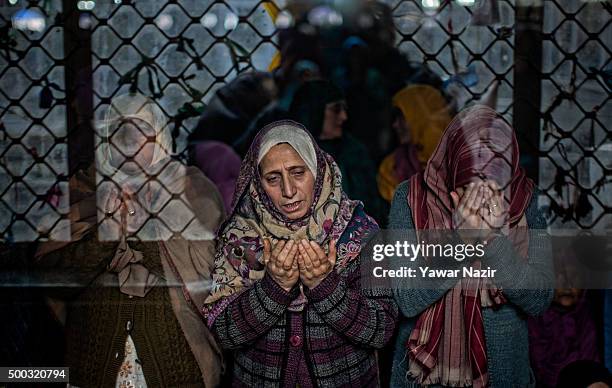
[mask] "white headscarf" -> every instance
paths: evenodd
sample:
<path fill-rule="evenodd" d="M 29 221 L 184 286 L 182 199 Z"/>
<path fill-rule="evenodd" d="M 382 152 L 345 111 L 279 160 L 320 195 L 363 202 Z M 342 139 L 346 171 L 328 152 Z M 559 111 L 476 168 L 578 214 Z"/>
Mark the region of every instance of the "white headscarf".
<path fill-rule="evenodd" d="M 98 219 L 100 223 L 98 233 L 101 239 L 114 241 L 123 238 L 125 233 L 120 230 L 122 224 L 120 212 L 116 211 L 122 202 L 129 203 L 130 215 L 126 220 L 128 231 L 140 230 L 139 237 L 144 240 L 165 240 L 169 237 L 163 234 L 164 228 L 151 227 L 158 221 L 152 216 L 167 201 L 168 191 L 174 192 L 173 189 L 185 174 L 185 167 L 179 162 L 171 158 L 172 139 L 165 115 L 159 106 L 148 97 L 135 93 L 129 93 L 114 98 L 104 115 L 104 119 L 98 127 L 98 143 L 96 149 L 97 183 L 97 201 L 99 212 Z M 140 170 L 127 173 L 122 167 L 121 161 L 113 161 L 112 147 L 118 147 L 111 142 L 114 132 L 123 125 L 126 121 L 138 120 L 143 122 L 153 130 L 155 141 L 151 162 L 145 166 L 140 166 Z M 190 210 L 184 217 L 194 217 Z M 112 219 L 107 219 L 106 215 L 113 213 Z"/>
<path fill-rule="evenodd" d="M 116 167 L 112 163 L 111 142 L 110 138 L 117 127 L 125 120 L 137 119 L 146 123 L 154 130 L 156 142 L 152 160 L 150 166 L 142 166 L 143 174 L 152 172 L 157 164 L 171 155 L 172 140 L 166 117 L 160 107 L 152 99 L 137 93 L 127 93 L 114 98 L 105 113 L 104 120 L 98 128 L 99 142 L 96 148 L 96 159 L 98 172 L 105 176 L 111 177 L 116 183 L 122 183 L 129 179 L 138 179 L 137 177 L 129 176 Z"/>
<path fill-rule="evenodd" d="M 287 143 L 292 146 L 304 161 L 316 180 L 317 174 L 317 167 L 316 152 L 312 143 L 312 140 L 305 131 L 298 130 L 294 127 L 288 124 L 283 124 L 269 130 L 263 137 L 257 161 L 258 166 L 261 162 L 261 161 L 270 150 L 273 147 L 278 144 Z"/>

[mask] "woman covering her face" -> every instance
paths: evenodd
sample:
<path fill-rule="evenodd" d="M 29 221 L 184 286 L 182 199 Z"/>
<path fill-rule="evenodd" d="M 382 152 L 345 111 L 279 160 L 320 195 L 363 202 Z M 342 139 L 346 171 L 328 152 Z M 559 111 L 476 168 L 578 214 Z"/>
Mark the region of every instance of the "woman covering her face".
<path fill-rule="evenodd" d="M 390 229 L 416 229 L 417 234 L 430 230 L 453 230 L 463 242 L 485 241 L 484 256 L 470 263 L 472 268 L 499 268 L 493 278 L 485 279 L 469 278 L 440 280 L 436 289 L 396 288 L 395 298 L 404 316 L 397 339 L 392 380 L 393 386 L 511 387 L 535 385 L 529 363 L 528 335 L 526 316 L 541 314 L 552 300 L 552 275 L 549 241 L 535 230 L 547 227 L 538 209 L 534 184 L 519 166 L 519 150 L 513 129 L 491 108 L 476 106 L 461 113 L 451 121 L 424 170 L 399 186 L 394 198 L 390 215 Z"/>
<path fill-rule="evenodd" d="M 205 306 L 208 322 L 223 347 L 234 351 L 233 386 L 335 386 L 378 386 L 378 373 L 375 351 L 388 341 L 393 332 L 397 310 L 390 293 L 362 289 L 360 285 L 360 250 L 379 226 L 364 212 L 362 203 L 349 199 L 342 190 L 339 170 L 332 158 L 321 150 L 303 126 L 291 121 L 279 121 L 266 126 L 256 137 L 242 165 L 234 200 L 234 209 L 220 230 L 213 277 L 213 290 Z"/>

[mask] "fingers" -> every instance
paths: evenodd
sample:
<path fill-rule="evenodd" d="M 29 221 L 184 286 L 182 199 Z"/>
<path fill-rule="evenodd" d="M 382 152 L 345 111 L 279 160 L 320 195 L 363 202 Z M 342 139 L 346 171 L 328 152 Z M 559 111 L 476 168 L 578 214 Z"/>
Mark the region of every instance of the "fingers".
<path fill-rule="evenodd" d="M 312 241 L 309 241 L 310 245 L 316 254 L 316 257 L 314 261 L 313 259 L 313 263 L 317 266 L 323 261 L 327 260 L 327 256 L 323 250 L 316 242 Z"/>
<path fill-rule="evenodd" d="M 505 204 L 504 195 L 502 191 L 498 189 L 497 183 L 489 181 L 485 185 L 485 195 L 484 193 L 485 203 L 482 212 L 487 227 L 496 228 L 500 228 L 504 226 L 507 216 L 505 209 Z"/>
<path fill-rule="evenodd" d="M 271 254 L 271 244 L 269 240 L 270 239 L 264 238 L 263 241 L 263 246 L 264 250 L 263 253 L 263 257 L 264 265 L 267 265 L 270 260 Z"/>
<path fill-rule="evenodd" d="M 492 190 L 494 192 L 500 191 L 500 188 L 496 181 L 492 180 L 487 180 L 487 184 Z"/>
<path fill-rule="evenodd" d="M 455 209 L 457 209 L 458 208 L 460 199 L 458 193 L 457 193 L 454 191 L 453 191 L 450 193 L 452 202 Z"/>
<path fill-rule="evenodd" d="M 329 249 L 329 253 L 327 256 L 328 260 L 332 267 L 334 267 L 335 266 L 337 254 L 336 249 L 336 242 L 332 239 L 330 243 Z"/>
<path fill-rule="evenodd" d="M 298 259 L 300 255 L 297 251 L 292 262 L 291 270 L 292 272 L 297 271 L 299 270 Z M 296 247 L 298 246 L 296 243 Z"/>
<path fill-rule="evenodd" d="M 303 239 L 300 242 L 301 247 L 303 248 L 304 254 L 308 256 L 309 261 L 311 261 L 315 266 L 317 261 L 317 254 L 313 248 L 310 244 L 308 240 Z"/>
<path fill-rule="evenodd" d="M 493 182 L 488 182 L 488 184 L 485 188 L 485 198 L 486 202 L 494 211 L 494 213 L 498 215 L 502 213 L 505 204 L 503 191 L 499 190 L 497 183 Z"/>
<path fill-rule="evenodd" d="M 498 190 L 494 196 L 495 205 L 496 204 L 497 204 L 500 212 L 504 212 L 505 210 L 506 204 L 503 191 L 499 190 Z"/>
<path fill-rule="evenodd" d="M 299 245 L 299 256 L 302 256 L 300 263 L 301 268 L 310 271 L 315 271 L 323 264 L 327 263 L 332 256 L 335 264 L 336 246 L 334 240 L 330 244 L 330 251 L 329 255 L 326 255 L 322 248 L 314 241 L 302 240 Z"/>
<path fill-rule="evenodd" d="M 474 185 L 467 200 L 466 206 L 473 214 L 479 211 L 482 202 L 483 188 L 482 184 L 479 182 Z"/>
<path fill-rule="evenodd" d="M 289 240 L 281 251 L 277 259 L 278 265 L 287 271 L 291 269 L 295 255 L 297 251 L 297 244 L 293 240 Z"/>
<path fill-rule="evenodd" d="M 286 242 L 285 240 L 281 240 L 275 245 L 271 255 L 271 257 L 275 258 L 279 256 L 280 253 L 285 246 Z"/>
<path fill-rule="evenodd" d="M 313 257 L 315 254 L 313 250 L 305 240 L 301 240 L 299 246 L 299 256 L 301 257 L 300 266 L 301 269 L 308 272 L 312 271 L 314 268 Z M 308 248 L 311 252 L 306 249 Z"/>
<path fill-rule="evenodd" d="M 303 248 L 300 247 L 299 250 L 300 252 L 297 256 L 297 262 L 298 262 L 301 274 L 305 276 L 311 276 L 312 267 L 312 263 L 311 263 L 309 258 L 308 257 L 304 252 Z"/>
<path fill-rule="evenodd" d="M 297 242 L 295 242 L 287 259 L 286 259 L 288 263 L 290 260 L 289 270 L 296 268 L 297 264 L 297 260 L 296 259 L 298 255 L 298 246 Z"/>
<path fill-rule="evenodd" d="M 335 240 L 330 241 L 329 249 L 329 253 L 326 255 L 322 248 L 316 242 L 303 240 L 299 244 L 299 250 L 296 259 L 299 269 L 299 275 L 304 285 L 310 288 L 316 287 L 328 274 L 333 268 L 336 261 L 337 252 Z"/>
<path fill-rule="evenodd" d="M 489 187 L 484 189 L 483 203 L 481 207 L 481 215 L 485 222 L 486 226 L 491 226 L 493 223 L 493 219 L 495 215 L 494 212 L 497 210 L 493 208 L 493 204 L 492 193 Z"/>
<path fill-rule="evenodd" d="M 475 187 L 475 183 L 473 182 L 468 185 L 468 186 L 465 190 L 462 197 L 460 199 L 458 207 L 460 211 L 467 207 L 467 204 L 470 197 Z"/>
<path fill-rule="evenodd" d="M 490 194 L 490 199 L 487 200 L 492 204 L 496 205 L 498 215 L 503 208 L 505 204 L 504 199 L 504 195 L 503 191 L 495 180 L 489 180 L 485 183 L 487 183 L 487 190 Z"/>
<path fill-rule="evenodd" d="M 317 277 L 317 273 L 318 269 L 314 267 L 309 257 L 306 253 L 303 247 L 300 247 L 300 253 L 298 253 L 299 275 L 301 279 L 303 284 L 310 288 L 313 284 L 314 279 Z"/>

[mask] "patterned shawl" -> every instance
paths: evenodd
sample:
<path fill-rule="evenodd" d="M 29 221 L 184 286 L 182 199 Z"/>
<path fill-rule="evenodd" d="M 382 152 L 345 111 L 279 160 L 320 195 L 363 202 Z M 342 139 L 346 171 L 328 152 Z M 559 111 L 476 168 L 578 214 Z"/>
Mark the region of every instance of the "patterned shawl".
<path fill-rule="evenodd" d="M 524 214 L 532 195 L 534 185 L 519 165 L 519 153 L 518 144 L 513 130 L 504 119 L 493 110 L 484 106 L 476 106 L 462 112 L 454 118 L 445 131 L 424 172 L 413 176 L 410 181 L 408 202 L 412 211 L 417 231 L 427 229 L 449 230 L 453 228 L 451 191 L 468 183 L 475 177 L 494 179 L 503 190 L 512 232 L 510 236 L 520 254 L 525 256 L 528 242 L 526 228 L 522 228 L 524 233 L 517 233 L 518 226 L 524 226 Z M 438 301 L 425 310 L 419 317 L 407 344 L 410 360 L 409 374 L 424 384 L 440 384 L 448 386 L 472 386 L 476 388 L 487 386 L 488 380 L 485 338 L 481 307 L 506 303 L 502 293 L 491 285 L 476 279 L 462 279 Z M 479 269 L 480 261 L 472 265 Z"/>
<path fill-rule="evenodd" d="M 241 170 L 234 196 L 232 213 L 219 230 L 213 277 L 213 288 L 204 308 L 210 326 L 227 305 L 244 290 L 263 277 L 265 269 L 263 263 L 263 238 L 282 240 L 306 238 L 315 241 L 326 250 L 333 238 L 338 243 L 336 269 L 340 271 L 348 262 L 357 257 L 364 240 L 362 232 L 377 229 L 376 223 L 364 214 L 365 222 L 361 222 L 360 233 L 350 233 L 349 239 L 338 241 L 356 215 L 363 213 L 363 205 L 358 201 L 350 200 L 341 189 L 341 175 L 338 167 L 331 157 L 320 149 L 308 131 L 300 124 L 287 120 L 273 123 L 263 128 L 255 138 L 241 166 Z M 303 148 L 311 149 L 315 154 L 303 159 L 315 159 L 315 179 L 313 204 L 309 212 L 302 219 L 290 220 L 276 209 L 262 187 L 257 161 L 260 160 L 260 150 L 264 144 L 270 147 L 268 132 L 279 134 L 274 140 L 275 144 L 288 143 L 303 156 L 309 152 Z M 290 305 L 293 310 L 301 310 L 306 302 L 303 293 Z M 308 139 L 310 143 L 307 148 L 299 144 L 304 139 Z M 294 132 L 296 137 L 285 135 Z M 305 160 L 309 168 L 312 163 Z"/>

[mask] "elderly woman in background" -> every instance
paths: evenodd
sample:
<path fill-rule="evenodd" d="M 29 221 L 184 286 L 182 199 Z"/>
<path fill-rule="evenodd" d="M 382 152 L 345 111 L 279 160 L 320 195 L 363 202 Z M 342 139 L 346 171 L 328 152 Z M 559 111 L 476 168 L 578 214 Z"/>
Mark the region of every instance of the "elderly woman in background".
<path fill-rule="evenodd" d="M 203 320 L 199 309 L 208 295 L 214 250 L 214 234 L 224 215 L 222 200 L 214 185 L 194 167 L 187 167 L 170 156 L 171 139 L 162 110 L 151 100 L 139 94 L 126 94 L 114 99 L 107 110 L 96 151 L 98 177 L 94 180 L 93 169 L 74 178 L 75 197 L 70 210 L 71 242 L 50 241 L 40 245 L 37 252 L 37 263 L 48 283 L 71 286 L 49 290 L 50 295 L 65 302 L 66 364 L 70 369 L 70 384 L 81 387 L 95 386 L 140 387 L 175 386 L 190 387 L 219 385 L 222 368 L 221 352 Z"/>
<path fill-rule="evenodd" d="M 504 387 L 533 386 L 535 382 L 530 367 L 526 316 L 540 314 L 549 306 L 553 293 L 551 287 L 553 279 L 549 240 L 536 230 L 546 228 L 546 222 L 537 207 L 537 193 L 533 183 L 519 166 L 519 151 L 514 131 L 501 116 L 488 107 L 476 106 L 461 113 L 449 124 L 424 171 L 399 186 L 393 201 L 390 218 L 390 228 L 412 230 L 421 235 L 426 230 L 452 230 L 463 242 L 485 241 L 484 257 L 469 264 L 474 268 L 484 265 L 499 269 L 493 279 L 440 279 L 436 288 L 396 287 L 395 298 L 404 316 L 397 340 L 392 380 L 393 386 Z"/>
<path fill-rule="evenodd" d="M 341 176 L 333 159 L 321 150 L 303 126 L 291 121 L 281 121 L 266 126 L 255 139 L 242 165 L 232 213 L 220 230 L 213 279 L 213 292 L 208 298 L 205 310 L 211 328 L 224 348 L 234 350 L 233 386 L 298 386 L 369 387 L 378 385 L 378 371 L 375 350 L 384 346 L 394 331 L 397 309 L 389 292 L 362 289 L 360 283 L 360 250 L 379 227 L 365 212 L 361 203 L 348 198 L 341 188 Z"/>

